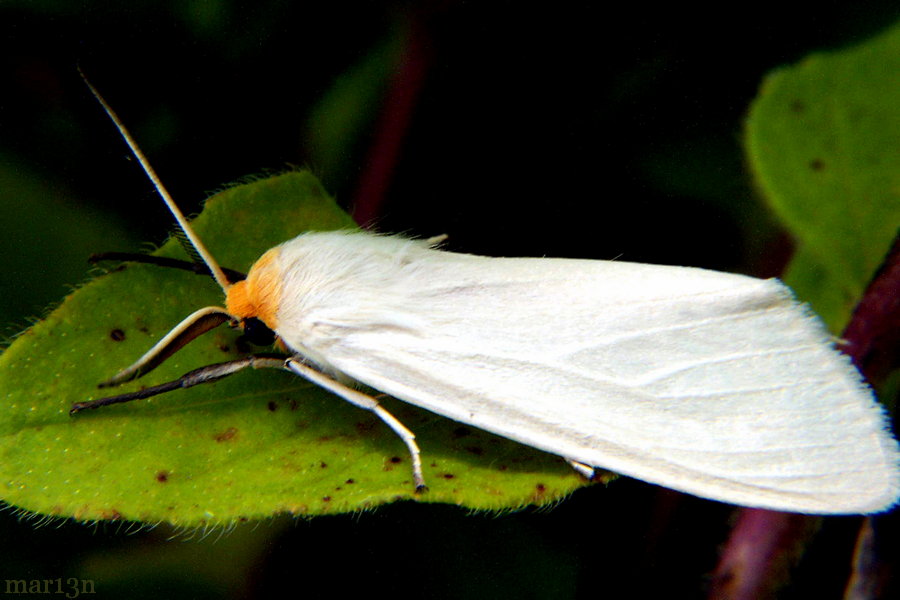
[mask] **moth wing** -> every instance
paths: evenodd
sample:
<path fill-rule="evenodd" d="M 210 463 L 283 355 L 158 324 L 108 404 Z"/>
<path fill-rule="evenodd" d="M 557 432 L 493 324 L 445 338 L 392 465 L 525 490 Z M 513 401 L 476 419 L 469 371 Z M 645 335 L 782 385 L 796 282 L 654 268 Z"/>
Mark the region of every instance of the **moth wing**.
<path fill-rule="evenodd" d="M 417 261 L 413 279 L 386 278 L 379 289 L 353 290 L 340 307 L 330 304 L 325 314 L 312 311 L 315 332 L 306 331 L 302 344 L 324 363 L 371 387 L 444 416 L 574 460 L 703 497 L 743 505 L 806 513 L 864 513 L 885 510 L 896 501 L 900 484 L 898 451 L 883 411 L 848 360 L 833 349 L 828 334 L 780 282 L 696 269 L 612 262 L 553 259 L 497 259 L 430 251 Z M 354 293 L 378 296 L 377 308 Z M 278 332 L 291 344 L 292 330 Z"/>

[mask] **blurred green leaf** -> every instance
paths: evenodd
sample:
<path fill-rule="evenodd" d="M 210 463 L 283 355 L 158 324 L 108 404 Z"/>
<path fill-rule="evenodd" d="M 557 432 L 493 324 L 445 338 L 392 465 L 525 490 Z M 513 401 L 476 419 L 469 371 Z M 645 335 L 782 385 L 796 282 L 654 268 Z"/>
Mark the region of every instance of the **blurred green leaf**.
<path fill-rule="evenodd" d="M 746 147 L 759 186 L 771 207 L 797 240 L 799 252 L 785 279 L 804 301 L 808 301 L 835 332 L 840 330 L 889 248 L 900 224 L 900 35 L 900 24 L 863 44 L 841 51 L 815 54 L 796 65 L 778 70 L 768 76 L 752 108 L 747 126 Z"/>
<path fill-rule="evenodd" d="M 311 110 L 304 138 L 309 147 L 314 171 L 329 189 L 356 180 L 359 162 L 357 155 L 365 134 L 376 117 L 380 108 L 380 101 L 387 88 L 390 78 L 399 60 L 399 55 L 404 42 L 401 29 L 395 27 L 391 36 L 374 47 L 358 62 L 334 80 L 331 87 Z"/>
<path fill-rule="evenodd" d="M 136 249 L 136 243 L 115 219 L 107 215 L 80 205 L 50 177 L 28 169 L 9 156 L 0 156 L 0 210 L 4 216 L 0 223 L 0 253 L 4 258 L 4 268 L 0 277 L 0 321 L 5 326 L 25 316 L 39 316 L 44 308 L 85 277 L 89 270 L 88 257 L 106 246 L 111 238 L 116 239 L 119 248 L 125 250 Z"/>
<path fill-rule="evenodd" d="M 386 407 L 418 435 L 429 492 L 414 496 L 408 456 L 402 442 L 375 417 L 287 373 L 267 370 L 243 372 L 217 383 L 69 417 L 71 403 L 102 396 L 96 385 L 136 359 L 183 317 L 200 307 L 222 303 L 221 293 L 209 278 L 145 265 L 128 265 L 77 290 L 43 321 L 21 335 L 0 358 L 0 395 L 5 403 L 0 422 L 0 483 L 4 500 L 27 511 L 86 520 L 121 519 L 191 526 L 228 523 L 282 513 L 305 515 L 356 511 L 403 498 L 460 504 L 475 509 L 507 509 L 554 502 L 581 485 L 583 481 L 558 458 L 464 426 L 397 401 L 385 401 Z M 348 216 L 339 210 L 309 173 L 293 172 L 225 190 L 211 199 L 193 225 L 222 265 L 244 271 L 267 249 L 304 231 L 354 227 Z M 190 344 L 143 380 L 122 387 L 122 392 L 176 378 L 193 368 L 236 358 L 236 333 L 223 326 Z M 179 245 L 170 239 L 158 253 L 181 256 Z"/>

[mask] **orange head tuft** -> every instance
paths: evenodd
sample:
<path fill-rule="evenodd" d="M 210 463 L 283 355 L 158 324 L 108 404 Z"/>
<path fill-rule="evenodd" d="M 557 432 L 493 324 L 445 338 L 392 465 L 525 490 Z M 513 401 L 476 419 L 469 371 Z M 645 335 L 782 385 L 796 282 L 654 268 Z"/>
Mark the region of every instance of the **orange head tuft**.
<path fill-rule="evenodd" d="M 226 309 L 233 316 L 243 319 L 253 317 L 260 318 L 273 332 L 277 326 L 277 314 L 281 298 L 281 272 L 276 260 L 279 253 L 279 248 L 273 248 L 265 253 L 251 268 L 246 279 L 230 286 L 227 291 L 226 298 Z"/>

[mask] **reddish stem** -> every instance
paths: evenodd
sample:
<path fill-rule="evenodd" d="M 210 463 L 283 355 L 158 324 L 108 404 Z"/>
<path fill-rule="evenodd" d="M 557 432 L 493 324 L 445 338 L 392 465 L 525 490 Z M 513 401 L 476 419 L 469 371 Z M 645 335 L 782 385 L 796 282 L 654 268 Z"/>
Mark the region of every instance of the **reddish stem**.
<path fill-rule="evenodd" d="M 370 226 L 381 213 L 398 161 L 404 139 L 410 124 L 415 106 L 423 87 L 430 62 L 430 54 L 423 29 L 414 16 L 410 21 L 398 68 L 393 77 L 385 101 L 384 109 L 376 127 L 376 132 L 360 178 L 352 212 L 355 221 L 364 227 Z"/>
<path fill-rule="evenodd" d="M 847 344 L 841 349 L 849 355 L 868 381 L 874 385 L 880 384 L 900 361 L 900 235 L 898 235 L 883 265 L 870 284 L 844 332 L 843 337 Z"/>

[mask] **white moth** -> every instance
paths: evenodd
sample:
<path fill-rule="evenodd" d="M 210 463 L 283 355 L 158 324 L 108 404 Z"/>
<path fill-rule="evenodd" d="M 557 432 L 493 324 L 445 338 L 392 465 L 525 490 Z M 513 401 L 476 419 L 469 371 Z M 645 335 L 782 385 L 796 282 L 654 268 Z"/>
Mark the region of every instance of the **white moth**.
<path fill-rule="evenodd" d="M 425 486 L 415 436 L 369 396 L 352 387 L 354 381 L 420 407 L 565 458 L 587 476 L 597 466 L 702 497 L 741 505 L 813 514 L 872 513 L 890 509 L 900 496 L 900 455 L 884 412 L 847 358 L 836 351 L 822 324 L 795 300 L 783 283 L 699 269 L 587 260 L 483 257 L 439 251 L 431 242 L 354 232 L 306 233 L 266 252 L 252 267 L 245 280 L 232 283 L 198 239 L 114 113 L 92 87 L 226 295 L 226 308 L 208 307 L 193 313 L 138 361 L 107 383 L 113 385 L 143 375 L 192 338 L 227 320 L 258 331 L 261 322 L 281 340 L 291 355 L 285 359 L 258 356 L 202 368 L 166 385 L 73 406 L 72 412 L 140 398 L 217 379 L 247 367 L 285 368 L 374 413 L 398 433 L 409 448 L 417 490 Z"/>

